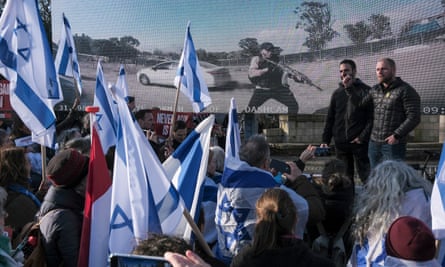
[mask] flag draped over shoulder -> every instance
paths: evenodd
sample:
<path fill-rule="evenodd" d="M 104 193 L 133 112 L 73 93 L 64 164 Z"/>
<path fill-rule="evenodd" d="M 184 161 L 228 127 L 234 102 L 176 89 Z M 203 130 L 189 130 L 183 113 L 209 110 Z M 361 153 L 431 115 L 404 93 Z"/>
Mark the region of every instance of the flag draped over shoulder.
<path fill-rule="evenodd" d="M 189 98 L 192 103 L 194 112 L 200 112 L 212 103 L 208 90 L 208 88 L 204 80 L 198 60 L 190 31 L 190 23 L 188 23 L 185 38 L 183 50 L 180 59 L 176 76 L 173 84 L 185 95 Z"/>
<path fill-rule="evenodd" d="M 121 93 L 124 98 L 124 99 L 128 101 L 128 99 L 127 99 L 129 95 L 128 90 L 128 85 L 126 79 L 126 73 L 123 65 L 121 64 L 119 71 L 118 79 L 117 80 L 115 85 L 117 89 L 121 91 Z"/>
<path fill-rule="evenodd" d="M 225 153 L 226 151 L 225 159 L 227 160 L 228 157 L 233 157 L 239 160 L 239 149 L 241 145 L 240 131 L 237 112 L 236 102 L 234 98 L 231 99 L 230 107 L 228 117 L 228 124 L 226 136 Z"/>
<path fill-rule="evenodd" d="M 187 137 L 178 147 L 174 152 L 163 164 L 167 177 L 171 178 L 175 187 L 179 192 L 184 202 L 187 209 L 196 222 L 199 214 L 201 199 L 200 191 L 206 176 L 210 143 L 211 132 L 214 122 L 214 115 L 211 115 L 201 122 Z M 180 225 L 176 231 L 177 234 L 182 234 L 184 238 L 189 239 L 191 235 L 191 229 L 186 221 L 183 219 Z"/>
<path fill-rule="evenodd" d="M 119 116 L 113 178 L 110 226 L 109 248 L 111 253 L 129 253 L 139 240 L 146 238 L 148 232 L 169 234 L 173 232 L 181 219 L 184 205 L 178 193 L 167 177 L 163 167 L 144 134 L 133 120 L 125 100 L 121 97 L 117 97 Z"/>
<path fill-rule="evenodd" d="M 62 30 L 55 60 L 55 64 L 56 68 L 58 74 L 74 78 L 76 82 L 77 89 L 80 96 L 82 93 L 82 87 L 79 62 L 78 63 L 77 54 L 73 37 L 71 32 L 71 28 L 68 20 L 63 13 L 63 21 L 64 27 L 62 27 Z"/>
<path fill-rule="evenodd" d="M 445 162 L 444 164 L 445 158 L 445 144 L 444 144 L 439 162 L 438 170 L 436 178 L 434 183 L 433 190 L 431 198 L 431 204 L 432 226 L 432 230 L 435 235 L 436 239 L 440 240 L 441 239 L 445 239 Z"/>
<path fill-rule="evenodd" d="M 39 13 L 36 0 L 16 0 L 7 2 L 0 19 L 0 73 L 10 81 L 10 98 L 11 104 L 15 111 L 32 133 L 33 141 L 45 146 L 54 147 L 54 139 L 56 118 L 53 109 L 55 104 L 64 99 L 60 88 L 51 52 Z"/>
<path fill-rule="evenodd" d="M 79 254 L 78 266 L 107 266 L 108 252 L 109 226 L 110 211 L 111 191 L 111 186 L 112 182 L 110 177 L 101 143 L 97 131 L 97 125 L 93 125 L 92 142 L 90 154 L 89 170 L 86 191 L 84 215 L 82 230 L 81 242 Z"/>
<path fill-rule="evenodd" d="M 101 141 L 104 153 L 106 154 L 110 146 L 114 145 L 116 142 L 117 131 L 116 128 L 118 114 L 117 110 L 117 106 L 112 95 L 111 91 L 106 86 L 105 80 L 101 63 L 100 64 L 100 60 L 97 65 L 96 85 L 94 97 L 94 104 L 92 105 L 99 107 L 99 110 L 96 114 L 97 131 Z"/>

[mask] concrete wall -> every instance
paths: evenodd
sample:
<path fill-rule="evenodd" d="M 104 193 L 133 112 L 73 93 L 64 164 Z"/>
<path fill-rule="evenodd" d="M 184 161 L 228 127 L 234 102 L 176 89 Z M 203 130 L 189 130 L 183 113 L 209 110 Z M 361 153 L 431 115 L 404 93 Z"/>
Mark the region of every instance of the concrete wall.
<path fill-rule="evenodd" d="M 291 143 L 314 144 L 320 144 L 326 115 L 298 115 L 294 116 L 286 115 L 279 115 L 279 124 L 280 128 L 265 129 L 263 131 L 270 143 Z M 417 142 L 421 143 L 425 142 L 442 143 L 445 129 L 445 119 L 438 115 L 422 115 L 421 119 L 421 123 L 417 126 L 415 130 L 410 133 L 410 142 Z"/>

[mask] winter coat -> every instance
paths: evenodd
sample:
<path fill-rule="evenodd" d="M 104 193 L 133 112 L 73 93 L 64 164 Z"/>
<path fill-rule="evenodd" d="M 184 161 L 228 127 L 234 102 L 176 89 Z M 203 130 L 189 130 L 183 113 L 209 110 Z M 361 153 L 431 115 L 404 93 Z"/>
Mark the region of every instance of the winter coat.
<path fill-rule="evenodd" d="M 328 267 L 335 266 L 334 263 L 329 260 L 314 254 L 304 242 L 303 240 L 295 238 L 284 238 L 278 248 L 268 249 L 256 256 L 255 253 L 250 245 L 242 249 L 233 259 L 230 267 L 260 267 L 264 266 L 285 267 L 297 266 L 300 267 Z"/>
<path fill-rule="evenodd" d="M 339 88 L 335 90 L 331 97 L 329 108 L 322 137 L 322 142 L 329 145 L 333 136 L 335 144 L 342 143 L 349 143 L 358 136 L 361 143 L 368 143 L 372 127 L 372 120 L 373 108 L 371 104 L 361 105 L 361 100 L 369 94 L 370 87 L 357 78 L 353 84 L 350 88 L 345 88 L 343 84 L 339 83 Z"/>
<path fill-rule="evenodd" d="M 48 191 L 40 210 L 40 227 L 43 237 L 43 244 L 48 267 L 62 265 L 67 267 L 72 266 L 77 266 L 77 262 L 80 243 L 82 223 L 83 217 L 82 213 L 84 206 L 84 197 L 79 194 L 72 188 L 52 187 Z"/>

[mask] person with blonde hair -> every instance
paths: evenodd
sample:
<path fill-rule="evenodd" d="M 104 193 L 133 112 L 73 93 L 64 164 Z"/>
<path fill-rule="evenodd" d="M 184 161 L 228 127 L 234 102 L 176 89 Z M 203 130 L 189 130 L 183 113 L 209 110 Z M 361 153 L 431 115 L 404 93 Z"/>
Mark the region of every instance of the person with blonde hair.
<path fill-rule="evenodd" d="M 257 221 L 255 227 L 253 240 L 252 244 L 245 247 L 234 257 L 231 265 L 232 267 L 245 266 L 303 266 L 336 266 L 327 259 L 315 255 L 303 241 L 295 235 L 294 230 L 298 219 L 297 212 L 292 200 L 287 192 L 278 188 L 273 188 L 265 191 L 256 203 L 256 207 Z"/>
<path fill-rule="evenodd" d="M 415 217 L 421 220 L 431 228 L 430 196 L 432 187 L 430 183 L 419 175 L 412 167 L 401 161 L 387 160 L 377 165 L 371 172 L 362 192 L 358 197 L 354 209 L 355 217 L 353 221 L 353 226 L 352 233 L 355 238 L 355 242 L 349 264 L 349 266 L 383 266 L 386 257 L 385 248 L 385 236 L 391 223 L 400 216 L 410 216 Z"/>

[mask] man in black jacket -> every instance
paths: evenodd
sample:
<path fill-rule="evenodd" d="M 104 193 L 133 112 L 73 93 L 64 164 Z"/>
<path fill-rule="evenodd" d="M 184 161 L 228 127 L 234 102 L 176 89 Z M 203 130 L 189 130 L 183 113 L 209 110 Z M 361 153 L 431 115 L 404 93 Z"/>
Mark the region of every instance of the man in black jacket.
<path fill-rule="evenodd" d="M 407 136 L 420 122 L 420 97 L 413 87 L 396 76 L 396 65 L 393 59 L 387 58 L 383 58 L 378 61 L 376 65 L 376 74 L 379 83 L 372 88 L 370 96 L 365 99 L 364 104 L 372 103 L 374 107 L 374 113 L 373 126 L 369 146 L 369 156 L 371 168 L 375 167 L 380 162 L 389 159 L 405 160 Z"/>
<path fill-rule="evenodd" d="M 354 61 L 349 59 L 345 59 L 339 63 L 341 81 L 338 89 L 336 89 L 332 95 L 323 133 L 321 147 L 328 147 L 333 137 L 335 144 L 336 157 L 345 162 L 347 174 L 354 185 L 354 163 L 357 172 L 362 182 L 365 182 L 369 173 L 368 144 L 370 134 L 372 126 L 372 115 L 373 111 L 371 105 L 360 105 L 362 98 L 369 94 L 370 87 L 362 82 L 360 79 L 356 78 L 356 65 Z"/>

